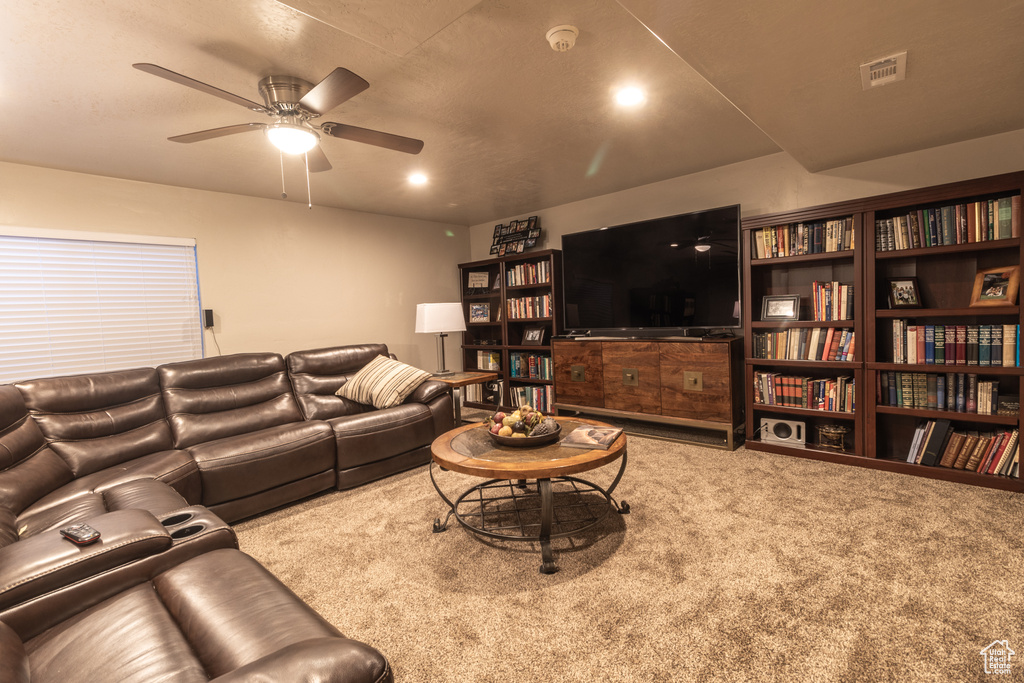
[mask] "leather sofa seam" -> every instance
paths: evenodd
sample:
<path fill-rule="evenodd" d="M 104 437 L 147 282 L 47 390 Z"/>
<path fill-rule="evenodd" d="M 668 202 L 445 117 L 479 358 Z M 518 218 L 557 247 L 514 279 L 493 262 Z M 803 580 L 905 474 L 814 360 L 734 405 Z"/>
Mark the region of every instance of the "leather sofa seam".
<path fill-rule="evenodd" d="M 242 451 L 207 460 L 204 458 L 203 463 L 210 462 L 214 463 L 241 455 L 253 455 L 253 457 L 246 460 L 247 462 L 263 460 L 281 455 L 282 451 L 270 452 L 273 448 L 269 447 L 250 451 Z M 333 437 L 329 434 L 323 435 L 314 435 L 301 439 L 296 439 L 276 445 L 285 447 L 286 451 L 297 445 L 311 444 L 321 440 L 328 441 Z M 254 455 L 260 453 L 269 453 L 263 456 Z M 217 469 L 215 467 L 204 469 Z"/>

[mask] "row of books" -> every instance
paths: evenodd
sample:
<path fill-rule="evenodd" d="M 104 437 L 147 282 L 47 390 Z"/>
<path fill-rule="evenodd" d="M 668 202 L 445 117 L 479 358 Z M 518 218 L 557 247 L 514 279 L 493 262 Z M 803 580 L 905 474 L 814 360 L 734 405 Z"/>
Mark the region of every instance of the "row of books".
<path fill-rule="evenodd" d="M 876 220 L 875 238 L 877 251 L 892 251 L 1005 239 L 1020 236 L 1020 222 L 1021 196 L 1014 196 L 912 211 L 904 215 Z"/>
<path fill-rule="evenodd" d="M 978 375 L 966 373 L 928 373 L 884 371 L 878 373 L 876 384 L 876 402 L 881 405 L 907 408 L 944 410 L 954 412 L 987 415 L 999 414 L 1012 416 L 1018 413 L 1019 399 L 1017 395 L 999 395 L 999 380 L 979 380 Z"/>
<path fill-rule="evenodd" d="M 1019 478 L 1019 432 L 1016 428 L 998 432 L 956 431 L 947 419 L 938 419 L 923 422 L 916 428 L 907 457 L 907 461 L 928 466 L 935 466 L 966 470 L 983 474 Z"/>
<path fill-rule="evenodd" d="M 484 371 L 500 371 L 501 356 L 500 352 L 495 351 L 477 350 L 477 369 Z"/>
<path fill-rule="evenodd" d="M 507 270 L 506 275 L 506 286 L 512 286 L 533 285 L 546 284 L 551 282 L 551 275 L 550 264 L 547 260 L 536 263 L 527 263 L 517 265 Z"/>
<path fill-rule="evenodd" d="M 540 386 L 523 385 L 510 387 L 512 402 L 514 406 L 519 406 L 525 404 L 529 404 L 537 410 L 546 414 L 550 412 L 550 407 L 554 401 L 554 388 L 552 385 Z"/>
<path fill-rule="evenodd" d="M 893 323 L 893 362 L 904 364 L 918 364 L 1019 367 L 1019 325 L 915 325 L 904 319 L 895 319 Z"/>
<path fill-rule="evenodd" d="M 754 371 L 754 402 L 760 404 L 804 408 L 816 410 L 844 412 L 855 412 L 855 380 L 848 376 L 821 379 L 768 372 Z"/>
<path fill-rule="evenodd" d="M 552 313 L 551 304 L 551 297 L 548 293 L 540 296 L 512 298 L 508 299 L 507 303 L 509 319 L 526 319 L 551 317 Z"/>
<path fill-rule="evenodd" d="M 855 248 L 852 216 L 839 219 L 792 224 L 751 230 L 752 248 L 751 252 L 758 259 L 774 258 L 851 250 Z"/>
<path fill-rule="evenodd" d="M 854 285 L 837 282 L 822 282 L 814 281 L 812 285 L 813 321 L 853 320 L 854 304 Z"/>
<path fill-rule="evenodd" d="M 498 405 L 501 399 L 503 384 L 503 380 L 497 380 L 482 384 L 476 384 L 468 385 L 463 388 L 463 392 L 464 402 L 487 403 Z"/>
<path fill-rule="evenodd" d="M 844 328 L 791 328 L 785 330 L 753 334 L 753 358 L 779 360 L 853 361 L 855 357 L 855 334 L 853 330 Z"/>
<path fill-rule="evenodd" d="M 509 357 L 510 363 L 509 371 L 512 378 L 523 378 L 553 380 L 553 363 L 550 355 L 521 352 L 512 352 Z"/>

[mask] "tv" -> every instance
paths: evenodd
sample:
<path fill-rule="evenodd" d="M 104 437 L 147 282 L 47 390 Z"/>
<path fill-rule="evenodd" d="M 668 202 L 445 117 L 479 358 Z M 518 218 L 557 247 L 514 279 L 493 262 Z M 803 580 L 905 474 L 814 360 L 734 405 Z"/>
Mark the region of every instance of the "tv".
<path fill-rule="evenodd" d="M 612 336 L 702 336 L 714 332 L 727 332 L 741 326 L 739 314 L 740 288 L 740 205 L 718 208 L 562 235 L 563 278 L 563 329 L 570 335 Z"/>

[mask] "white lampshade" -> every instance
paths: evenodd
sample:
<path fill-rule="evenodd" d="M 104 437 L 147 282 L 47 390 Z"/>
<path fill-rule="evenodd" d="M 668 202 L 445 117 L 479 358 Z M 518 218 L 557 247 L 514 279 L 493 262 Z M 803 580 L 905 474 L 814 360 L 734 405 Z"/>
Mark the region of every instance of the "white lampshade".
<path fill-rule="evenodd" d="M 462 304 L 458 303 L 426 303 L 417 305 L 416 316 L 415 333 L 435 333 L 465 331 L 466 328 Z"/>
<path fill-rule="evenodd" d="M 286 154 L 302 154 L 308 152 L 318 143 L 319 137 L 315 132 L 298 125 L 286 123 L 277 123 L 265 129 L 266 134 L 273 145 Z"/>

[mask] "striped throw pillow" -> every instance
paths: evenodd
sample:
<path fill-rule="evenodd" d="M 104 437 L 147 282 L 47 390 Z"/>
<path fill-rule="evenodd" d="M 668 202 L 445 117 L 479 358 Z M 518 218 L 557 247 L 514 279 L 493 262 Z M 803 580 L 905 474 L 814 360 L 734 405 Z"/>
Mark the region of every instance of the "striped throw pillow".
<path fill-rule="evenodd" d="M 341 396 L 362 404 L 369 404 L 379 409 L 389 408 L 400 404 L 422 383 L 432 377 L 431 373 L 416 368 L 384 356 L 379 355 L 361 369 L 337 391 L 336 395 Z"/>

